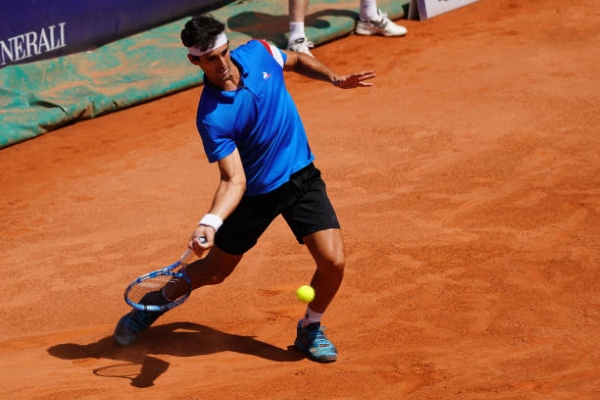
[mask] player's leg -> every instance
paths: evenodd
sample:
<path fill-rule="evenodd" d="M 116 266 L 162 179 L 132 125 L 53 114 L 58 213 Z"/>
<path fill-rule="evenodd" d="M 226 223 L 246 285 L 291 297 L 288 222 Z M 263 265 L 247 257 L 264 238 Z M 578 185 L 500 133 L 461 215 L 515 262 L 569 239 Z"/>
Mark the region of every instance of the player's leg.
<path fill-rule="evenodd" d="M 309 4 L 309 0 L 289 0 L 289 16 L 290 22 L 304 22 L 307 9 Z"/>
<path fill-rule="evenodd" d="M 305 18 L 309 3 L 309 0 L 289 0 L 289 35 L 287 49 L 292 51 L 304 53 L 311 56 L 310 48 L 314 47 L 314 44 L 307 39 L 305 32 Z"/>
<path fill-rule="evenodd" d="M 343 279 L 345 262 L 343 243 L 339 229 L 327 229 L 316 232 L 305 237 L 303 239 L 315 261 L 317 266 L 316 270 L 311 281 L 311 285 L 315 290 L 315 299 L 307 306 L 306 315 L 298 322 L 297 331 L 297 336 L 294 343 L 295 347 L 306 354 L 312 359 L 319 362 L 332 362 L 337 360 L 337 349 L 325 335 L 320 321 L 322 316 L 338 291 Z"/>
<path fill-rule="evenodd" d="M 298 322 L 296 339 L 294 343 L 296 348 L 308 355 L 311 359 L 321 362 L 331 362 L 337 360 L 337 351 L 335 347 L 324 335 L 320 322 L 322 316 L 338 291 L 343 278 L 345 262 L 344 247 L 337 217 L 326 192 L 326 187 L 321 177 L 320 170 L 310 165 L 292 176 L 289 186 L 293 188 L 293 199 L 282 213 L 283 216 L 300 243 L 305 243 L 316 264 L 316 269 L 311 280 L 311 285 L 315 290 L 315 297 L 308 305 L 305 317 Z"/>
<path fill-rule="evenodd" d="M 222 282 L 232 273 L 241 260 L 244 255 L 230 254 L 222 250 L 217 246 L 213 246 L 206 257 L 191 264 L 186 267 L 186 273 L 191 280 L 193 290 L 203 286 L 218 284 Z"/>
<path fill-rule="evenodd" d="M 316 270 L 311 281 L 311 285 L 315 290 L 315 297 L 310 304 L 310 308 L 314 311 L 321 314 L 324 313 L 336 294 L 343 280 L 345 261 L 344 247 L 341 235 L 340 229 L 325 229 L 302 238 L 314 259 L 316 264 Z"/>

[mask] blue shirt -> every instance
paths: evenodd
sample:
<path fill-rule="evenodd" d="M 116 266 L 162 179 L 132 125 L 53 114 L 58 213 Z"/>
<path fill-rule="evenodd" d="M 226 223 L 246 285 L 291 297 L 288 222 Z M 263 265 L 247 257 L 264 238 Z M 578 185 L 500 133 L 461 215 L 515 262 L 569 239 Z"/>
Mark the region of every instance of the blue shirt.
<path fill-rule="evenodd" d="M 231 58 L 240 70 L 241 85 L 234 91 L 223 91 L 209 84 L 204 87 L 199 103 L 197 117 L 197 125 L 207 157 L 210 162 L 215 162 L 229 155 L 237 148 L 240 154 L 246 177 L 247 184 L 245 195 L 258 195 L 270 192 L 288 181 L 292 174 L 307 166 L 315 159 L 309 146 L 305 130 L 296 107 L 285 85 L 283 71 L 286 55 L 274 46 L 258 40 L 252 40 L 231 52 Z"/>

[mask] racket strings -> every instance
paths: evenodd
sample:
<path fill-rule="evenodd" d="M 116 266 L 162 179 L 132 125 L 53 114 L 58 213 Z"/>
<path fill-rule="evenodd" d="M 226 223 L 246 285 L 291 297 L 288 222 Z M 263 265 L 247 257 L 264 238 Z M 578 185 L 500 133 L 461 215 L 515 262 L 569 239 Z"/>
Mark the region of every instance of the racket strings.
<path fill-rule="evenodd" d="M 181 295 L 174 298 L 167 298 L 164 294 L 162 289 L 169 283 L 177 286 L 184 285 L 189 286 L 189 282 L 180 277 L 176 276 L 159 275 L 141 281 L 130 289 L 127 295 L 128 299 L 134 303 L 135 303 L 147 306 L 163 306 L 176 301 L 187 295 L 187 292 L 182 293 Z"/>

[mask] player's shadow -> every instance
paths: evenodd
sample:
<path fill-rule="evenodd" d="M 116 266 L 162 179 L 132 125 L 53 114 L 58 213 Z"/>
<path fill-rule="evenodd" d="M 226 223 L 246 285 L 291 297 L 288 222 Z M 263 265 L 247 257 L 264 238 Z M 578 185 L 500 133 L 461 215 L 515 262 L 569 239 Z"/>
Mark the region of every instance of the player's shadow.
<path fill-rule="evenodd" d="M 306 357 L 292 346 L 282 349 L 258 340 L 251 336 L 245 336 L 226 333 L 206 326 L 188 322 L 178 322 L 154 327 L 144 334 L 136 344 L 125 347 L 119 347 L 114 344 L 112 336 L 104 338 L 96 342 L 87 344 L 66 343 L 52 346 L 46 350 L 54 357 L 70 360 L 84 360 L 92 358 L 113 360 L 119 363 L 94 369 L 94 373 L 99 376 L 119 377 L 130 379 L 132 386 L 140 387 L 148 387 L 153 385 L 155 380 L 168 369 L 169 363 L 155 356 L 163 354 L 181 357 L 187 357 L 207 355 L 227 351 L 240 353 L 254 356 L 277 362 L 296 362 Z"/>
<path fill-rule="evenodd" d="M 287 36 L 289 29 L 289 15 L 275 15 L 252 11 L 245 11 L 232 16 L 227 19 L 227 27 L 232 31 L 239 32 L 254 38 L 269 40 L 279 47 L 284 48 L 287 44 Z M 343 17 L 355 21 L 358 17 L 358 13 L 349 10 L 341 9 L 326 9 L 307 15 L 305 19 L 305 26 L 321 30 L 326 30 L 331 28 L 331 24 L 326 17 Z"/>

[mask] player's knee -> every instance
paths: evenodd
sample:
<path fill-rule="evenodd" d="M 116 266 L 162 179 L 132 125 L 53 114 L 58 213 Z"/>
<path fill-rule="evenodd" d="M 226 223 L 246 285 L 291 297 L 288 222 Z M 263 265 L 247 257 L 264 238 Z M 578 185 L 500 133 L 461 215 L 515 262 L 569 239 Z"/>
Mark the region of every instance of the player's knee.
<path fill-rule="evenodd" d="M 319 268 L 325 272 L 331 275 L 339 276 L 343 276 L 344 271 L 345 267 L 345 258 L 343 255 L 339 255 L 331 258 L 320 264 Z"/>

